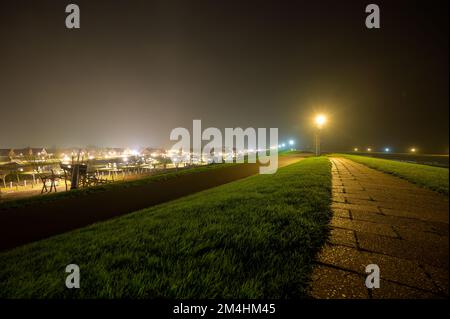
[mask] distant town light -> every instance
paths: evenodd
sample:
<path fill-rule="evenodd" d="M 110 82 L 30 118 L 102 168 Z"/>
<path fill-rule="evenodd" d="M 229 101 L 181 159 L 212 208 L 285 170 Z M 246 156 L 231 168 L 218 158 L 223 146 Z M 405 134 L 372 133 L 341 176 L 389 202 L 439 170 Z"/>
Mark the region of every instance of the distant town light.
<path fill-rule="evenodd" d="M 415 153 L 417 151 L 416 148 L 412 148 L 409 150 L 413 153 Z"/>
<path fill-rule="evenodd" d="M 294 140 L 290 140 L 289 143 L 289 145 L 294 145 L 295 141 L 294 143 Z"/>
<path fill-rule="evenodd" d="M 357 152 L 358 152 L 358 148 L 354 148 L 354 151 Z"/>
<path fill-rule="evenodd" d="M 367 148 L 367 151 L 370 152 L 373 150 L 371 148 Z"/>
<path fill-rule="evenodd" d="M 385 148 L 385 152 L 390 152 L 390 148 Z"/>

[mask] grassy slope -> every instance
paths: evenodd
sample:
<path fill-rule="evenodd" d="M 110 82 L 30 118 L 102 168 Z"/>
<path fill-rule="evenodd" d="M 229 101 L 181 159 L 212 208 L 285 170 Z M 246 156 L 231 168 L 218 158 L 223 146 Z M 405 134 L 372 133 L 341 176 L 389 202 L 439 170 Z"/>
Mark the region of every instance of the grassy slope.
<path fill-rule="evenodd" d="M 15 249 L 0 255 L 0 297 L 100 297 L 104 298 L 125 297 L 169 297 L 186 298 L 193 297 L 256 298 L 299 297 L 304 296 L 313 257 L 326 238 L 328 229 L 331 182 L 330 163 L 326 158 L 311 158 L 280 169 L 273 175 L 258 175 L 218 187 L 181 199 Z M 65 266 L 71 263 L 79 264 L 81 271 L 81 289 L 68 290 L 65 286 Z"/>
<path fill-rule="evenodd" d="M 26 205 L 31 205 L 40 203 L 53 201 L 61 198 L 82 196 L 90 193 L 107 191 L 114 189 L 144 185 L 150 183 L 175 178 L 187 174 L 193 174 L 197 173 L 225 167 L 232 165 L 240 165 L 236 163 L 225 163 L 221 164 L 215 164 L 195 167 L 187 168 L 182 168 L 177 171 L 175 170 L 158 173 L 154 175 L 130 181 L 117 181 L 113 183 L 105 184 L 86 188 L 82 188 L 68 192 L 60 192 L 48 194 L 44 196 L 35 196 L 15 200 L 7 201 L 0 203 L 0 208 L 20 207 Z"/>
<path fill-rule="evenodd" d="M 442 193 L 448 195 L 449 193 L 449 168 L 434 167 L 426 165 L 416 164 L 382 159 L 363 156 L 342 154 L 338 154 L 338 156 L 344 157 L 378 170 L 395 175 L 417 184 Z"/>

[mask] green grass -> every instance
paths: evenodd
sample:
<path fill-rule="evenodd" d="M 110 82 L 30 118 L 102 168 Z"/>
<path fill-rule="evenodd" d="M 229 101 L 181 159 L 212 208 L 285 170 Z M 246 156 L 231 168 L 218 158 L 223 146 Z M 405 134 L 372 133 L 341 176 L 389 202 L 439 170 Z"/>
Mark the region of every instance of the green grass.
<path fill-rule="evenodd" d="M 439 192 L 448 195 L 449 193 L 449 168 L 436 167 L 419 164 L 407 163 L 398 161 L 375 158 L 363 156 L 342 154 L 337 154 L 337 156 L 343 157 L 368 166 L 375 169 L 400 177 L 419 185 Z"/>
<path fill-rule="evenodd" d="M 105 222 L 28 245 L 0 254 L 0 298 L 151 298 L 158 297 L 181 298 L 263 298 L 304 297 L 314 257 L 326 239 L 330 215 L 331 173 L 328 159 L 324 157 L 307 159 L 280 169 L 273 175 L 257 175 Z M 69 290 L 65 286 L 65 266 L 71 263 L 79 264 L 81 272 L 81 288 Z"/>
<path fill-rule="evenodd" d="M 43 196 L 35 196 L 7 201 L 0 203 L 0 209 L 12 208 L 16 207 L 29 206 L 52 201 L 64 198 L 72 197 L 76 197 L 98 192 L 103 192 L 111 190 L 139 186 L 164 180 L 172 179 L 187 174 L 193 174 L 223 168 L 232 165 L 240 165 L 236 163 L 224 163 L 222 164 L 212 164 L 203 166 L 187 168 L 180 168 L 178 171 L 174 169 L 170 171 L 161 172 L 150 176 L 130 181 L 116 181 L 112 183 L 95 186 L 91 187 L 72 190 L 69 192 L 61 192 L 46 194 Z"/>
<path fill-rule="evenodd" d="M 288 150 L 283 150 L 279 152 L 279 156 L 286 156 L 297 155 L 303 157 L 309 157 L 314 156 L 314 153 L 300 150 L 292 150 L 294 151 Z"/>

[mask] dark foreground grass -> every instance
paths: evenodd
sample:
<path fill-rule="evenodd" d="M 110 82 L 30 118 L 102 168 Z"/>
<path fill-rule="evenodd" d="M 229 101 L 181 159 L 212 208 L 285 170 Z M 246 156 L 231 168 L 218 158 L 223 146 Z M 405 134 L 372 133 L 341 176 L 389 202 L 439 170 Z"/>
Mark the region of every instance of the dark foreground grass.
<path fill-rule="evenodd" d="M 449 193 L 449 168 L 435 167 L 425 165 L 401 162 L 363 156 L 342 154 L 338 154 L 338 156 L 344 157 L 367 166 L 402 178 L 419 185 L 439 192 L 448 195 Z"/>
<path fill-rule="evenodd" d="M 310 158 L 280 169 L 273 175 L 258 175 L 218 187 L 181 199 L 15 249 L 0 255 L 0 298 L 15 298 L 151 298 L 155 297 L 186 298 L 257 298 L 304 297 L 314 256 L 325 240 L 328 230 L 331 181 L 330 164 L 327 158 Z M 65 286 L 65 266 L 72 263 L 79 265 L 81 272 L 81 288 L 69 290 Z"/>

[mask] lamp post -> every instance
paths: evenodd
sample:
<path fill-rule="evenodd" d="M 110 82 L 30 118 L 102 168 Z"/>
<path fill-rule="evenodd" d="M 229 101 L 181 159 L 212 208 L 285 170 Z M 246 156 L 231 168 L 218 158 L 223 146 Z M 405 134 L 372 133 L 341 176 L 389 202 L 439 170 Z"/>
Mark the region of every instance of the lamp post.
<path fill-rule="evenodd" d="M 320 152 L 320 130 L 318 129 L 316 129 L 315 138 L 315 155 L 318 156 L 319 156 Z"/>
<path fill-rule="evenodd" d="M 326 116 L 322 114 L 318 114 L 320 115 L 316 115 L 315 120 L 316 129 L 315 134 L 315 155 L 318 156 L 320 155 L 320 132 L 327 120 Z"/>

